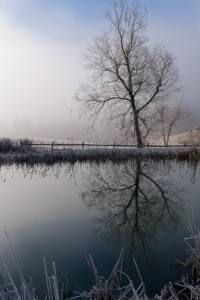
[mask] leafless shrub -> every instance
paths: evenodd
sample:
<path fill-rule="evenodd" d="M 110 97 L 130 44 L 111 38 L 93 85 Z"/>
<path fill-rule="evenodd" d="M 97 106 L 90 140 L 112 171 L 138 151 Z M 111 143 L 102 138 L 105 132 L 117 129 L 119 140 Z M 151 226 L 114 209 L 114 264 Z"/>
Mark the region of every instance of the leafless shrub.
<path fill-rule="evenodd" d="M 25 138 L 26 139 L 22 139 L 19 141 L 21 148 L 21 150 L 31 150 L 33 146 L 32 145 L 33 143 L 31 139 Z"/>
<path fill-rule="evenodd" d="M 0 152 L 9 152 L 15 149 L 15 146 L 11 139 L 7 138 L 4 138 L 0 140 Z"/>

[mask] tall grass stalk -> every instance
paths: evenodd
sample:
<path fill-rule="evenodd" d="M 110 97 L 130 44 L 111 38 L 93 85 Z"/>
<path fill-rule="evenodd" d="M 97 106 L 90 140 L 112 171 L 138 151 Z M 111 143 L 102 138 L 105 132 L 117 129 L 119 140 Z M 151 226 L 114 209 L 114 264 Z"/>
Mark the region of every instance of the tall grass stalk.
<path fill-rule="evenodd" d="M 75 292 L 68 296 L 67 295 L 63 286 L 61 288 L 57 275 L 55 262 L 52 263 L 52 274 L 48 273 L 47 263 L 45 258 L 43 258 L 44 274 L 44 283 L 46 286 L 46 293 L 45 300 L 63 300 L 67 299 L 74 300 L 78 299 L 89 300 L 150 300 L 146 294 L 145 287 L 142 276 L 135 259 L 133 259 L 136 275 L 138 276 L 139 282 L 136 286 L 132 279 L 123 270 L 124 251 L 122 250 L 110 274 L 107 279 L 100 275 L 91 255 L 86 255 L 86 260 L 94 276 L 94 284 L 89 291 Z M 159 300 L 168 300 L 185 299 L 200 300 L 200 231 L 193 220 L 188 225 L 189 236 L 184 239 L 189 251 L 189 255 L 187 259 L 183 264 L 187 269 L 191 270 L 190 275 L 182 276 L 180 280 L 174 283 L 170 283 L 161 290 L 160 294 L 150 299 Z M 20 266 L 19 261 L 6 231 L 5 234 L 7 240 L 11 257 L 11 258 L 17 271 L 20 281 L 19 285 L 16 284 L 6 262 L 3 257 L 0 256 L 0 260 L 3 271 L 0 280 L 0 299 L 5 300 L 34 300 L 38 299 L 35 292 L 32 281 L 28 282 L 26 281 Z"/>

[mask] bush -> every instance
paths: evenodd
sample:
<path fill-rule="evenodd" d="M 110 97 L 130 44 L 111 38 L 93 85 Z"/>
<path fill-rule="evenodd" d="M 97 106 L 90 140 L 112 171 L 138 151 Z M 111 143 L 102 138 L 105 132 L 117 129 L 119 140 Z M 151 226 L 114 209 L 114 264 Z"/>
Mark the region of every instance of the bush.
<path fill-rule="evenodd" d="M 32 142 L 33 144 L 32 140 L 31 140 L 27 138 L 23 139 L 21 139 L 20 142 L 19 141 L 21 148 L 20 146 L 21 150 L 30 150 L 32 147 Z"/>
<path fill-rule="evenodd" d="M 0 140 L 0 152 L 10 152 L 14 150 L 15 150 L 16 147 L 15 146 L 11 139 L 7 138 L 4 138 Z"/>
<path fill-rule="evenodd" d="M 4 138 L 0 139 L 0 152 L 6 153 L 13 152 L 25 152 L 32 149 L 32 140 L 28 139 L 22 139 L 18 142 L 15 141 L 11 139 L 7 138 Z"/>

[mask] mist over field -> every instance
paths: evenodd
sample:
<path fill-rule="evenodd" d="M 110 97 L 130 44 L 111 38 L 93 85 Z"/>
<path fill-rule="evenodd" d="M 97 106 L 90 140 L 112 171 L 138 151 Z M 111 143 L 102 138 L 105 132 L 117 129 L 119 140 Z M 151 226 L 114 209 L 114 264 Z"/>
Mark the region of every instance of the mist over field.
<path fill-rule="evenodd" d="M 86 0 L 82 6 L 78 1 L 22 1 L 6 1 L 0 0 L 0 34 L 1 38 L 0 57 L 0 102 L 1 106 L 0 115 L 0 135 L 11 137 L 37 137 L 85 139 L 100 139 L 113 140 L 116 135 L 112 125 L 108 126 L 112 129 L 105 132 L 106 124 L 98 122 L 95 131 L 88 127 L 89 122 L 88 118 L 75 100 L 75 95 L 81 82 L 87 81 L 88 72 L 85 68 L 85 63 L 83 55 L 92 38 L 96 36 L 102 29 L 102 16 L 107 5 L 108 1 L 102 1 L 98 3 Z M 148 26 L 147 32 L 151 41 L 166 46 L 176 58 L 180 75 L 180 84 L 182 88 L 181 97 L 189 111 L 189 115 L 179 126 L 178 131 L 183 131 L 191 127 L 199 125 L 198 115 L 200 111 L 199 99 L 200 91 L 199 79 L 200 75 L 200 6 L 198 1 L 176 1 L 169 7 L 165 4 L 160 5 L 153 0 L 151 6 L 148 1 L 139 1 L 140 7 L 146 7 L 147 13 L 146 17 Z M 88 10 L 92 12 L 87 15 Z"/>

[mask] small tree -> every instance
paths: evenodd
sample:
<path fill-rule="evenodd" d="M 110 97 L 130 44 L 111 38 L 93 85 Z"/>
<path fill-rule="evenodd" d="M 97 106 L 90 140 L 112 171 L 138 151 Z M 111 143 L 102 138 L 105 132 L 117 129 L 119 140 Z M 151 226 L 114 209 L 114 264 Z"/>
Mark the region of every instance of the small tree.
<path fill-rule="evenodd" d="M 140 148 L 143 144 L 143 131 L 146 121 L 146 111 L 161 95 L 165 95 L 176 91 L 177 76 L 177 72 L 174 60 L 170 53 L 163 48 L 157 47 L 151 49 L 145 36 L 145 25 L 143 13 L 129 1 L 121 0 L 115 0 L 112 5 L 110 10 L 106 11 L 105 18 L 107 24 L 105 32 L 95 39 L 89 48 L 86 57 L 87 57 L 88 65 L 92 72 L 91 80 L 87 85 L 82 87 L 77 98 L 84 103 L 88 111 L 95 115 L 95 120 L 103 111 L 112 119 L 120 118 L 120 127 L 133 132 L 137 143 Z"/>
<path fill-rule="evenodd" d="M 170 105 L 170 102 L 166 99 L 162 98 L 156 102 L 156 110 L 155 117 L 157 124 L 159 132 L 160 131 L 163 141 L 163 142 L 166 147 L 169 143 L 171 134 L 174 129 L 177 125 L 177 124 L 183 117 L 185 113 L 181 102 L 179 102 L 176 104 Z"/>

